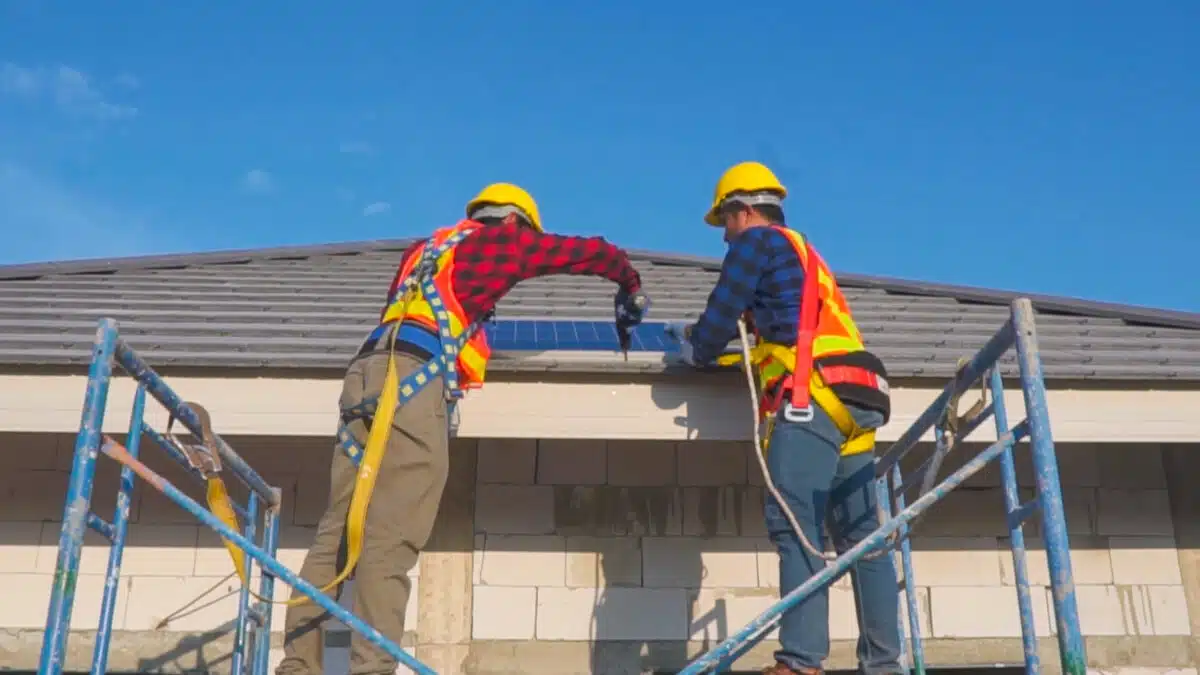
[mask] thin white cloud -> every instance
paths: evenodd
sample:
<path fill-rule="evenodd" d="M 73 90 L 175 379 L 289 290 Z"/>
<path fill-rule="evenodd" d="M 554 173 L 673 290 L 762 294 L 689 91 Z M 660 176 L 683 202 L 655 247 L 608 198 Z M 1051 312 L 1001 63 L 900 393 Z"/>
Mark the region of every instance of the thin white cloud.
<path fill-rule="evenodd" d="M 0 264 L 148 254 L 187 247 L 173 232 L 155 227 L 148 215 L 87 195 L 52 177 L 17 163 L 0 160 L 0 223 L 4 223 L 5 241 L 0 250 Z"/>
<path fill-rule="evenodd" d="M 383 214 L 388 212 L 392 209 L 390 203 L 381 201 L 379 202 L 375 202 L 366 206 L 363 211 L 364 216 L 370 216 Z"/>
<path fill-rule="evenodd" d="M 339 146 L 340 152 L 347 154 L 374 154 L 374 149 L 371 144 L 361 141 L 344 141 Z"/>
<path fill-rule="evenodd" d="M 242 183 L 242 188 L 248 192 L 259 194 L 263 194 L 271 192 L 275 189 L 275 181 L 271 174 L 264 170 L 260 169 L 254 169 L 249 171 L 243 176 Z"/>
<path fill-rule="evenodd" d="M 83 72 L 66 66 L 54 68 L 37 67 L 33 68 L 25 67 L 10 62 L 0 63 L 0 93 L 32 100 L 49 99 L 65 114 L 76 117 L 105 121 L 113 121 L 132 118 L 138 115 L 138 108 L 108 100 L 99 89 L 94 86 Z"/>

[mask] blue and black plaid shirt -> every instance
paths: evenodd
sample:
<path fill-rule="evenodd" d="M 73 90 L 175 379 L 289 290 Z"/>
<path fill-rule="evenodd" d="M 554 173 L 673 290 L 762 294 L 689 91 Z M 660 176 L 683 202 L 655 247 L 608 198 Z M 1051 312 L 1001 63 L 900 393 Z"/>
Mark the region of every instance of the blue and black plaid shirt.
<path fill-rule="evenodd" d="M 703 364 L 713 361 L 737 335 L 737 320 L 747 308 L 751 310 L 754 323 L 764 340 L 792 345 L 795 341 L 804 272 L 794 248 L 786 236 L 768 227 L 755 227 L 747 230 L 729 243 L 719 279 L 708 299 L 707 307 L 692 329 L 691 338 L 696 363 Z"/>

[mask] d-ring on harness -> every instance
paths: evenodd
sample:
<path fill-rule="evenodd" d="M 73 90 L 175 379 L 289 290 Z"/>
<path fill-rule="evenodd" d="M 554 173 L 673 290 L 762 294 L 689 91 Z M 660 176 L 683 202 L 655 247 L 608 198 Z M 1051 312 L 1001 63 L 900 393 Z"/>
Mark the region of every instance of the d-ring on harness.
<path fill-rule="evenodd" d="M 389 331 L 387 372 L 380 394 L 342 409 L 336 436 L 338 447 L 358 469 L 346 520 L 346 563 L 342 571 L 320 589 L 323 594 L 336 587 L 352 573 L 361 555 L 367 511 L 397 408 L 410 400 L 439 375 L 443 377 L 446 400 L 462 399 L 457 368 L 458 354 L 479 328 L 479 320 L 470 323 L 456 340 L 452 334 L 448 313 L 434 281 L 439 259 L 474 230 L 457 230 L 435 247 L 431 238 L 425 244 L 420 261 L 402 282 L 399 318 L 395 322 L 379 324 L 368 339 L 377 339 Z M 438 339 L 442 349 L 402 381 L 396 373 L 395 342 L 407 306 L 418 289 L 430 307 L 438 325 Z M 220 477 L 218 465 L 206 473 L 209 485 L 208 498 L 210 509 L 233 530 L 241 531 L 236 515 Z M 244 586 L 250 585 L 241 550 L 234 542 L 224 541 Z M 371 420 L 365 448 L 357 442 L 347 426 L 355 419 Z M 311 601 L 306 595 L 280 603 L 249 592 L 260 601 L 292 606 Z M 217 457 L 215 448 L 210 448 L 210 456 Z"/>

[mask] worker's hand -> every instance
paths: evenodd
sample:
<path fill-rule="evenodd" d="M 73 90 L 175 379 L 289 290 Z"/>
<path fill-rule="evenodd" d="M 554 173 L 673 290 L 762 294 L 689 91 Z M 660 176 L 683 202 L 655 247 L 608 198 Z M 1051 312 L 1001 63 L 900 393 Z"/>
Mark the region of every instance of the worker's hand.
<path fill-rule="evenodd" d="M 689 342 L 692 328 L 692 324 L 688 324 L 683 322 L 669 322 L 665 327 L 665 331 L 668 336 L 682 343 Z"/>
<path fill-rule="evenodd" d="M 680 342 L 680 359 L 687 365 L 695 367 L 698 365 L 695 360 L 694 355 L 694 349 L 690 340 L 691 339 L 685 339 Z"/>
<path fill-rule="evenodd" d="M 693 325 L 681 322 L 671 322 L 666 325 L 665 330 L 667 335 L 678 341 L 680 345 L 680 359 L 689 366 L 697 366 L 694 356 L 694 350 L 690 338 Z"/>
<path fill-rule="evenodd" d="M 619 326 L 630 327 L 640 324 L 646 315 L 650 305 L 649 297 L 642 291 L 629 293 L 622 288 L 616 295 L 614 299 L 614 308 L 616 321 Z"/>

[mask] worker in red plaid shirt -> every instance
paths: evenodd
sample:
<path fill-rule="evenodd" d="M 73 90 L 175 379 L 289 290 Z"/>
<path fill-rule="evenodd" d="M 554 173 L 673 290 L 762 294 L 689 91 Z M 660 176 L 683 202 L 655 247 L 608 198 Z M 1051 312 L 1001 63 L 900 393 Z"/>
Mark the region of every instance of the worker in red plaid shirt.
<path fill-rule="evenodd" d="M 522 280 L 556 274 L 582 275 L 606 278 L 619 286 L 613 303 L 618 324 L 628 327 L 640 322 L 648 305 L 639 276 L 625 252 L 599 237 L 564 236 L 545 233 L 536 203 L 526 191 L 514 185 L 501 183 L 489 186 L 467 204 L 465 219 L 412 246 L 402 258 L 375 330 L 368 336 L 347 369 L 340 401 L 344 426 L 359 448 L 365 447 L 371 415 L 349 420 L 346 411 L 380 394 L 388 366 L 389 346 L 394 338 L 395 366 L 401 380 L 424 367 L 442 350 L 434 303 L 427 303 L 422 292 L 406 301 L 404 280 L 419 269 L 426 246 L 452 245 L 437 263 L 432 278 L 445 309 L 458 330 L 484 320 L 503 296 Z M 402 639 L 411 586 L 408 575 L 431 534 L 448 473 L 449 405 L 440 375 L 397 408 L 367 513 L 362 551 L 354 572 L 353 612 L 398 645 Z M 347 516 L 359 471 L 339 441 L 331 459 L 331 498 L 299 575 L 320 589 L 334 584 L 344 563 Z M 308 602 L 290 606 L 286 617 L 285 656 L 277 670 L 277 675 L 314 675 L 322 672 L 322 638 L 320 624 L 326 617 L 319 606 Z M 482 385 L 489 351 L 482 327 L 459 350 L 456 363 L 461 388 L 469 389 Z M 361 675 L 394 673 L 397 661 L 355 633 L 351 645 L 351 671 Z"/>

